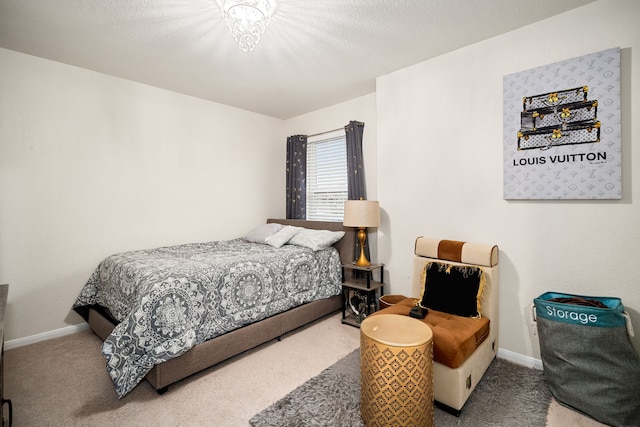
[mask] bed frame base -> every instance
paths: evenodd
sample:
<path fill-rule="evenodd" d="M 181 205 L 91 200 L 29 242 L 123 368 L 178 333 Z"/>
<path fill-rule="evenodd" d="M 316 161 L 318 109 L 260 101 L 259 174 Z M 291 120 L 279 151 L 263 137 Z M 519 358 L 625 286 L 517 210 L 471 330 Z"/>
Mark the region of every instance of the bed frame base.
<path fill-rule="evenodd" d="M 166 393 L 169 385 L 230 358 L 274 339 L 280 339 L 283 335 L 309 323 L 340 310 L 341 306 L 341 296 L 337 295 L 330 298 L 312 302 L 303 305 L 243 327 L 207 341 L 194 347 L 179 357 L 157 365 L 145 376 L 146 380 L 156 389 L 158 394 Z M 96 308 L 90 308 L 88 318 L 90 329 L 104 341 L 115 327 L 116 323 L 107 315 Z"/>

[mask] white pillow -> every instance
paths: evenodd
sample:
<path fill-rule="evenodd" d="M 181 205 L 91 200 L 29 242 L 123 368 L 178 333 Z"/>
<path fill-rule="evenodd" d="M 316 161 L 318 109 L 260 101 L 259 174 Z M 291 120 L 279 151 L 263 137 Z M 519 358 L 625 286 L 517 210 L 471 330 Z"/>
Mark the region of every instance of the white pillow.
<path fill-rule="evenodd" d="M 303 228 L 289 240 L 289 244 L 306 247 L 316 251 L 327 248 L 341 239 L 346 234 L 342 231 L 319 230 L 305 229 Z"/>
<path fill-rule="evenodd" d="M 266 224 L 263 224 L 257 227 L 244 236 L 244 239 L 249 242 L 265 244 L 267 238 L 273 235 L 282 229 L 283 225 L 276 223 L 270 223 Z"/>
<path fill-rule="evenodd" d="M 285 244 L 290 241 L 290 239 L 296 235 L 303 228 L 294 226 L 284 226 L 281 230 L 274 234 L 270 236 L 266 239 L 266 243 L 276 248 L 279 248 Z"/>

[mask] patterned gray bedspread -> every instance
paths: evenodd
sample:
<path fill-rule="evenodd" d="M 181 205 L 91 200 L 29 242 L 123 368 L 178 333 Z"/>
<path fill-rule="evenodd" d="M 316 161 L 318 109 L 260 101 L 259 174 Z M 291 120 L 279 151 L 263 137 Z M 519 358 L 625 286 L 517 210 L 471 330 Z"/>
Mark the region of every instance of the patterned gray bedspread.
<path fill-rule="evenodd" d="M 341 272 L 338 252 L 333 247 L 316 252 L 299 246 L 285 245 L 279 248 L 236 240 L 188 244 L 112 255 L 102 261 L 83 288 L 74 305 L 73 309 L 97 304 L 109 309 L 113 317 L 120 322 L 104 343 L 102 353 L 107 360 L 107 369 L 113 381 L 119 398 L 131 391 L 154 365 L 183 354 L 195 345 L 230 331 L 308 302 L 340 294 Z"/>

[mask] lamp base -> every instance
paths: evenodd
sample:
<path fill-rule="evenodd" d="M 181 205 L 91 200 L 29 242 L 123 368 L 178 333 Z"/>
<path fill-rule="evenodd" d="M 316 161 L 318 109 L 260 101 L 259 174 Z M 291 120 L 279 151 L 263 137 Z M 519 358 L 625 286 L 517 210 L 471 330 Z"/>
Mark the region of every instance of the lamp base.
<path fill-rule="evenodd" d="M 360 247 L 360 254 L 358 260 L 354 264 L 361 267 L 367 267 L 371 265 L 371 262 L 366 258 L 364 247 L 365 249 L 366 236 L 365 227 L 360 227 L 357 236 L 359 241 Z"/>

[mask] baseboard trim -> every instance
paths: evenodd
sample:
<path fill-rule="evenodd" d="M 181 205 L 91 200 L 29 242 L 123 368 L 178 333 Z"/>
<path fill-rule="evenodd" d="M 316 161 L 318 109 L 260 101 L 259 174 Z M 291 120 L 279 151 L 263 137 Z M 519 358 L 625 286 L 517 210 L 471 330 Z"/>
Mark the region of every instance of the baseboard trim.
<path fill-rule="evenodd" d="M 539 370 L 543 370 L 542 360 L 538 359 L 524 355 L 500 348 L 499 348 L 496 356 L 508 361 L 531 368 Z"/>
<path fill-rule="evenodd" d="M 89 329 L 88 323 L 82 323 L 80 324 L 74 325 L 50 331 L 26 337 L 7 341 L 4 344 L 4 349 L 8 350 L 32 344 L 51 339 L 60 337 L 87 330 Z"/>

